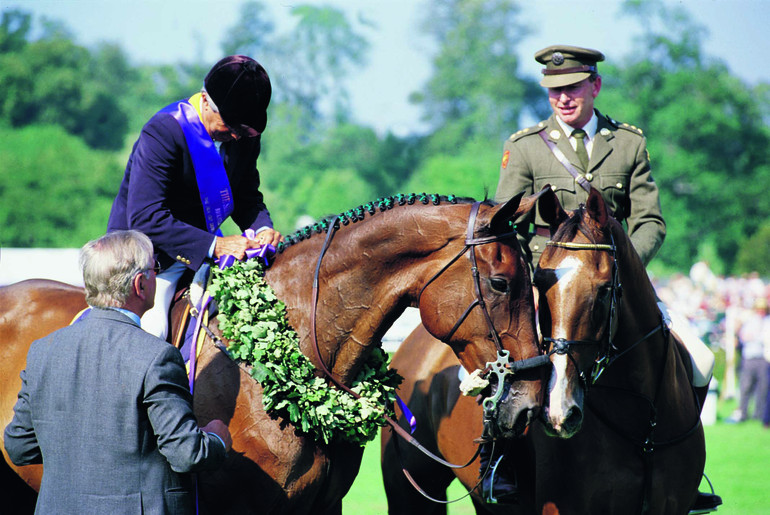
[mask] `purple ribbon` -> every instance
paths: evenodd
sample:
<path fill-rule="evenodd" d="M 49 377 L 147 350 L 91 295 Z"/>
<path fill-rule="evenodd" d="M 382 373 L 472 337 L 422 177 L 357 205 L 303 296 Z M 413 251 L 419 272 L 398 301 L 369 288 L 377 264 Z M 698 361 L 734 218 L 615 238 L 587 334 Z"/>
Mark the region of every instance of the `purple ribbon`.
<path fill-rule="evenodd" d="M 172 103 L 159 112 L 171 114 L 182 128 L 194 168 L 200 196 L 203 207 L 207 230 L 212 234 L 216 234 L 219 227 L 233 211 L 234 205 L 232 194 L 224 165 L 213 141 L 206 130 L 196 110 L 185 100 Z"/>
<path fill-rule="evenodd" d="M 244 261 L 256 258 L 261 258 L 265 267 L 269 267 L 270 261 L 276 254 L 276 248 L 271 244 L 266 244 L 254 249 L 246 249 Z M 221 270 L 230 267 L 235 263 L 236 259 L 233 255 L 224 255 L 214 260 Z M 243 233 L 243 236 L 250 240 L 254 240 L 256 237 L 256 232 L 250 228 Z"/>
<path fill-rule="evenodd" d="M 197 352 L 198 336 L 201 328 L 204 312 L 207 308 L 211 298 L 207 291 L 204 294 L 199 306 L 197 306 L 198 314 L 195 318 L 195 329 L 193 333 L 192 344 L 190 349 L 189 366 L 189 388 L 191 395 L 194 393 L 194 388 L 197 359 Z"/>
<path fill-rule="evenodd" d="M 416 419 L 412 412 L 408 408 L 404 401 L 396 394 L 396 400 L 405 418 L 409 422 L 410 428 L 410 434 L 413 434 L 416 429 Z"/>

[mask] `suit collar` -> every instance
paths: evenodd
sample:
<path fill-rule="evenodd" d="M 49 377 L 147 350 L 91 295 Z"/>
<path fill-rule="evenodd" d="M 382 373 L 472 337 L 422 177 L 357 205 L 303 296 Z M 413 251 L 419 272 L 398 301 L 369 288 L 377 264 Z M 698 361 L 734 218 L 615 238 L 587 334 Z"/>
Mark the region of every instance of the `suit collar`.
<path fill-rule="evenodd" d="M 106 320 L 112 320 L 118 322 L 127 323 L 140 328 L 140 324 L 133 319 L 122 312 L 115 309 L 107 308 L 91 308 L 91 311 L 87 318 Z"/>

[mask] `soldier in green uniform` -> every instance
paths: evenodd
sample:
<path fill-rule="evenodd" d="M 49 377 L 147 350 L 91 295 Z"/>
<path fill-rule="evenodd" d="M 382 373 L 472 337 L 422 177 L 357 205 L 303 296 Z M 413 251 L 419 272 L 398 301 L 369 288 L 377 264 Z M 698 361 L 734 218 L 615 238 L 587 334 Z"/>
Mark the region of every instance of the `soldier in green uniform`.
<path fill-rule="evenodd" d="M 505 142 L 499 182 L 495 198 L 499 201 L 506 200 L 523 190 L 530 195 L 550 183 L 565 210 L 574 209 L 586 201 L 588 193 L 581 183 L 598 188 L 618 219 L 624 222 L 636 250 L 646 265 L 652 260 L 665 238 L 666 226 L 661 213 L 658 188 L 651 175 L 649 156 L 642 130 L 629 124 L 617 122 L 594 109 L 594 102 L 601 89 L 602 82 L 597 70 L 597 63 L 604 60 L 603 54 L 595 50 L 569 46 L 552 46 L 535 53 L 535 59 L 545 65 L 541 85 L 548 89 L 549 101 L 553 110 L 552 116 L 533 127 L 517 131 Z M 534 213 L 519 221 L 518 226 L 528 228 L 521 237 L 523 246 L 531 251 L 533 268 L 537 263 L 549 236 L 548 225 Z M 571 166 L 578 178 L 573 176 L 562 161 Z"/>
<path fill-rule="evenodd" d="M 651 175 L 650 159 L 642 129 L 616 121 L 595 109 L 594 104 L 603 83 L 596 64 L 604 60 L 604 55 L 597 50 L 557 44 L 538 51 L 534 59 L 545 66 L 540 84 L 547 89 L 553 114 L 535 126 L 518 131 L 505 142 L 499 183 L 495 197 L 496 201 L 505 201 L 522 191 L 532 195 L 549 183 L 565 209 L 572 210 L 585 203 L 591 188 L 598 188 L 617 219 L 623 223 L 637 252 L 646 266 L 657 253 L 665 238 L 666 225 L 661 212 L 658 188 Z M 489 446 L 484 444 L 481 453 L 481 471 L 485 470 L 491 459 L 492 467 L 482 482 L 482 495 L 488 503 L 507 503 L 516 502 L 516 482 L 506 477 L 498 466 L 503 456 L 491 456 Z M 532 268 L 536 267 L 550 233 L 547 225 L 535 210 L 516 221 L 522 248 L 530 252 Z M 704 397 L 714 364 L 713 353 L 694 335 L 686 334 L 685 328 L 671 327 L 680 337 L 693 358 L 696 375 L 694 386 Z M 693 508 L 702 514 L 714 510 L 722 502 L 719 496 L 701 493 Z"/>

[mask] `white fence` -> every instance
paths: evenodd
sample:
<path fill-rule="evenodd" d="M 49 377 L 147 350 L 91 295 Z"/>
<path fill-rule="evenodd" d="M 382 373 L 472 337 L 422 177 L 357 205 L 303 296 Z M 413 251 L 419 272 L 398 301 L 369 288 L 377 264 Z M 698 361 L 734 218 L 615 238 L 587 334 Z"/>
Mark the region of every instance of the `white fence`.
<path fill-rule="evenodd" d="M 79 286 L 83 285 L 82 277 L 78 265 L 78 257 L 79 249 L 52 249 L 36 248 L 32 249 L 18 248 L 1 248 L 0 253 L 0 286 L 18 282 L 26 279 L 37 278 L 51 279 Z"/>

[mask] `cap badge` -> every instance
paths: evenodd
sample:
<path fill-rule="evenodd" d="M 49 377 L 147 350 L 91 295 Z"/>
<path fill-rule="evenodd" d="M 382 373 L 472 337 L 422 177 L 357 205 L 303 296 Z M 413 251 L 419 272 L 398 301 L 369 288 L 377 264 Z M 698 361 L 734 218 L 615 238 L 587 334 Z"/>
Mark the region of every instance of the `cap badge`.
<path fill-rule="evenodd" d="M 552 61 L 554 65 L 558 66 L 564 63 L 564 57 L 562 53 L 560 52 L 554 52 L 552 56 Z"/>

